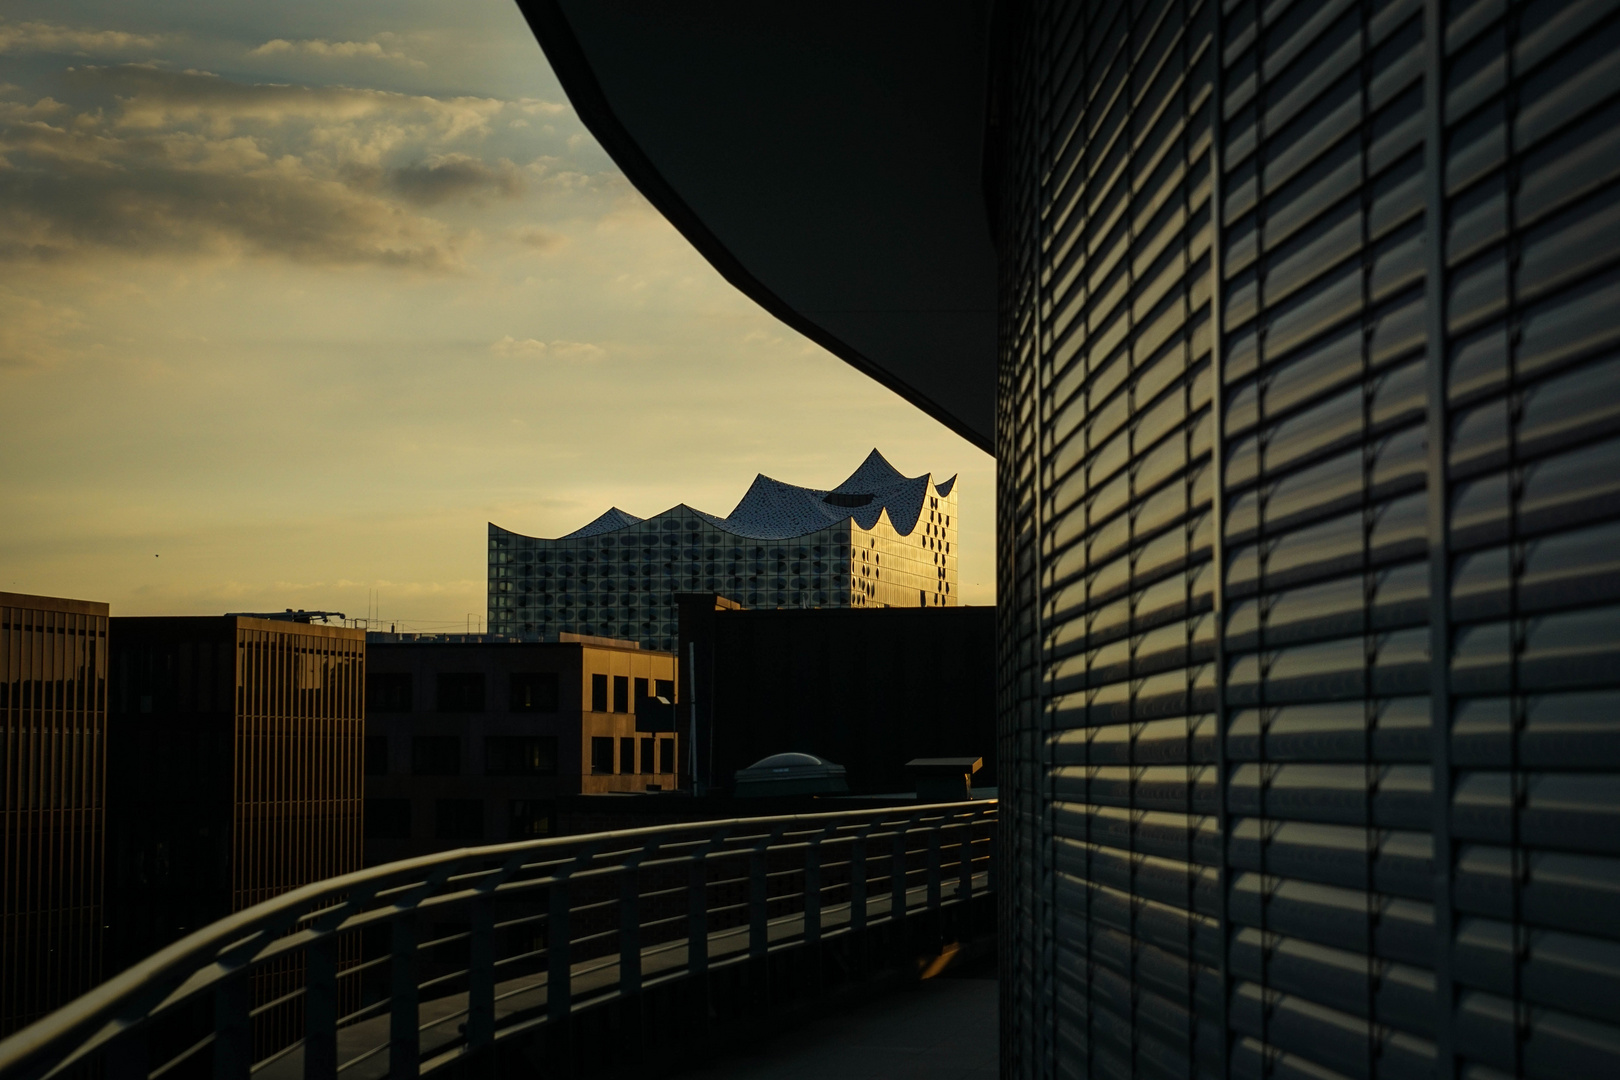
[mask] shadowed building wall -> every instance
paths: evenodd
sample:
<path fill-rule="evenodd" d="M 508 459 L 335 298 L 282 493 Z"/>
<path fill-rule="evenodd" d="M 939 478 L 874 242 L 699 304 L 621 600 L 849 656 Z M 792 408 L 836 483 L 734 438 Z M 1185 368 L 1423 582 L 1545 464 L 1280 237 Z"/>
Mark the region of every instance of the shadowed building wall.
<path fill-rule="evenodd" d="M 117 963 L 124 967 L 206 923 L 300 885 L 361 868 L 364 641 L 363 631 L 234 616 L 188 618 L 119 618 L 111 626 L 110 710 L 112 717 L 110 792 L 113 901 L 110 922 Z"/>
<path fill-rule="evenodd" d="M 698 722 L 698 778 L 708 789 L 730 791 L 735 772 L 771 754 L 792 751 L 816 754 L 846 767 L 851 793 L 910 792 L 915 782 L 903 766 L 914 757 L 981 756 L 986 763 L 975 784 L 996 785 L 995 668 L 995 607 L 855 609 L 743 609 L 715 593 L 680 595 L 682 692 L 690 690 L 695 675 Z M 678 725 L 685 732 L 691 717 L 683 706 Z M 695 646 L 695 667 L 688 670 L 689 647 Z"/>
<path fill-rule="evenodd" d="M 0 592 L 0 1036 L 23 1026 L 93 987 L 102 976 L 106 693 L 108 609 L 106 604 Z"/>

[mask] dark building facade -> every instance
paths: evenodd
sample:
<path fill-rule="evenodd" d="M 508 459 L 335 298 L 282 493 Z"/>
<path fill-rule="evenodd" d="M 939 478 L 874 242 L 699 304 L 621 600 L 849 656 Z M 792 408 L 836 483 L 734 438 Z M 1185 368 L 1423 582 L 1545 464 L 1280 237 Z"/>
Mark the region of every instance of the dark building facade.
<path fill-rule="evenodd" d="M 0 592 L 0 1038 L 93 988 L 103 974 L 107 636 L 107 604 Z"/>
<path fill-rule="evenodd" d="M 500 635 L 448 636 L 372 634 L 368 646 L 366 742 L 366 862 L 372 865 L 435 851 L 550 835 L 557 827 L 557 800 L 564 796 L 618 792 L 673 791 L 677 785 L 678 737 L 648 702 L 674 696 L 674 658 L 670 653 L 641 650 L 634 642 L 579 637 L 554 643 L 507 641 Z"/>
<path fill-rule="evenodd" d="M 577 111 L 640 188 L 730 280 L 769 309 L 995 453 L 998 463 L 1004 1076 L 1611 1076 L 1620 1069 L 1620 927 L 1611 901 L 1620 872 L 1620 317 L 1620 14 L 1610 4 L 1444 0 L 1026 2 L 825 8 L 808 31 L 740 2 L 691 12 L 562 0 L 521 0 Z M 942 330 L 993 321 L 995 347 L 970 334 L 924 362 L 894 331 L 907 312 L 927 312 Z"/>
<path fill-rule="evenodd" d="M 697 717 L 697 776 L 703 789 L 730 792 L 735 773 L 770 755 L 785 752 L 812 753 L 845 767 L 850 791 L 857 794 L 904 793 L 915 785 L 904 764 L 915 757 L 983 756 L 987 765 L 974 782 L 988 787 L 996 784 L 995 663 L 996 610 L 992 607 L 853 609 L 747 609 L 717 594 L 682 594 L 679 599 L 681 659 L 694 658 L 690 677 L 683 662 L 683 690 L 694 686 Z"/>
<path fill-rule="evenodd" d="M 118 966 L 127 966 L 196 928 L 298 886 L 361 868 L 365 644 L 362 630 L 235 616 L 167 618 L 115 618 L 110 624 L 110 932 Z"/>

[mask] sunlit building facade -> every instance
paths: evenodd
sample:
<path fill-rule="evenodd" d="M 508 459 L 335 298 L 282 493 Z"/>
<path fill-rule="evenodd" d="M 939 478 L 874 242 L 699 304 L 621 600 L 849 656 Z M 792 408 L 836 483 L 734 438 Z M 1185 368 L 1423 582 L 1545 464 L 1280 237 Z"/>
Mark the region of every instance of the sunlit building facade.
<path fill-rule="evenodd" d="M 103 974 L 107 644 L 108 606 L 102 603 L 0 592 L 0 1037 L 19 1028 L 94 987 Z"/>
<path fill-rule="evenodd" d="M 613 636 L 672 651 L 678 638 L 676 592 L 721 592 L 750 607 L 945 607 L 957 605 L 957 477 L 936 483 L 931 476 L 903 477 L 875 449 L 857 471 L 830 491 L 797 487 L 759 475 L 730 516 L 722 518 L 682 505 L 643 520 L 615 508 L 579 530 L 557 539 L 534 538 L 489 525 L 488 611 L 490 632 L 528 639 L 554 640 L 558 632 Z"/>

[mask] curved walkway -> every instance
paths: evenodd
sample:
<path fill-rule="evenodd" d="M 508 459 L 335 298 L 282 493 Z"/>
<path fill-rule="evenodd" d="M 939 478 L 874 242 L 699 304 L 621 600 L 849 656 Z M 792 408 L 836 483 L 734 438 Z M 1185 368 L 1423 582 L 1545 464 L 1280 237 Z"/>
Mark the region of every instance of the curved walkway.
<path fill-rule="evenodd" d="M 948 977 L 927 980 L 842 1014 L 821 1018 L 766 1042 L 676 1075 L 682 1080 L 969 1080 L 998 1079 L 998 984 L 994 978 Z"/>

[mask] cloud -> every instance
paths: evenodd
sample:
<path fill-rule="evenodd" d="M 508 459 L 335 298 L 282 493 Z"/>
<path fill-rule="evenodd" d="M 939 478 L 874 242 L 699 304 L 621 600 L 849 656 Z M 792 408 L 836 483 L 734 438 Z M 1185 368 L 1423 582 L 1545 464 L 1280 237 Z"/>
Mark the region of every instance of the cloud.
<path fill-rule="evenodd" d="M 563 245 L 566 241 L 565 236 L 537 227 L 531 226 L 518 229 L 511 235 L 520 243 L 537 250 L 551 250 Z"/>
<path fill-rule="evenodd" d="M 547 344 L 533 338 L 518 340 L 509 335 L 507 335 L 491 344 L 490 349 L 494 354 L 504 357 L 538 357 L 547 351 Z"/>
<path fill-rule="evenodd" d="M 109 250 L 129 253 L 277 257 L 310 264 L 397 266 L 437 272 L 461 270 L 459 232 L 420 211 L 456 199 L 518 196 L 525 188 L 525 173 L 509 160 L 486 161 L 472 153 L 493 119 L 514 103 L 488 98 L 438 98 L 356 88 L 242 83 L 204 73 L 126 65 L 75 69 L 68 83 L 116 103 L 110 110 L 77 111 L 49 97 L 28 105 L 0 100 L 0 261 L 60 261 Z"/>
<path fill-rule="evenodd" d="M 491 344 L 490 351 L 496 355 L 504 357 L 531 358 L 550 356 L 566 362 L 585 363 L 598 361 L 606 355 L 601 347 L 588 343 L 557 340 L 548 344 L 533 338 L 519 340 L 507 335 Z"/>
<path fill-rule="evenodd" d="M 117 135 L 24 119 L 0 129 L 0 261 L 60 261 L 109 250 L 141 255 L 182 254 L 279 257 L 310 264 L 400 266 L 442 272 L 461 268 L 455 236 L 444 224 L 409 212 L 392 201 L 347 185 L 320 164 L 292 154 L 272 154 L 252 138 L 215 139 L 184 132 Z"/>
<path fill-rule="evenodd" d="M 478 194 L 487 191 L 512 197 L 521 194 L 523 189 L 522 175 L 511 161 L 503 159 L 492 165 L 462 153 L 451 153 L 435 156 L 420 162 L 389 170 L 388 181 L 391 188 L 409 201 L 422 205 L 433 205 L 454 197 Z"/>
<path fill-rule="evenodd" d="M 76 28 L 40 22 L 13 23 L 0 19 L 0 54 L 33 52 L 64 53 L 79 55 L 113 55 L 155 49 L 165 38 L 160 35 L 135 34 L 119 31 Z"/>
<path fill-rule="evenodd" d="M 268 56 L 291 53 L 334 59 L 349 59 L 364 58 L 400 62 L 424 69 L 426 64 L 391 46 L 396 35 L 382 34 L 365 41 L 330 41 L 323 39 L 288 40 L 279 38 L 268 41 L 249 52 L 249 56 Z"/>

